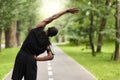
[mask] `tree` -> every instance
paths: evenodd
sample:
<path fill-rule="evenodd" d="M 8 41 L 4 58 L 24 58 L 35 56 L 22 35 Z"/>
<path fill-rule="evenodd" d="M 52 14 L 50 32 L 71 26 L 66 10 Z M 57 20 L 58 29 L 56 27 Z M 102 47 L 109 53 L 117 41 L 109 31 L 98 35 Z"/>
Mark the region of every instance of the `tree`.
<path fill-rule="evenodd" d="M 85 39 L 89 33 L 88 32 L 88 24 L 89 20 L 88 22 L 88 16 L 86 14 L 87 10 L 87 6 L 85 6 L 89 4 L 87 4 L 89 0 L 83 1 L 85 0 L 73 0 L 72 2 L 71 0 L 67 6 L 69 7 L 74 6 L 80 10 L 80 12 L 76 15 L 72 17 L 70 15 L 70 19 L 68 16 L 69 20 L 66 22 L 69 24 L 66 25 L 68 32 L 67 30 L 68 34 L 67 32 L 68 36 L 68 40 L 73 43 L 77 45 L 81 44 L 81 42 L 87 41 Z"/>
<path fill-rule="evenodd" d="M 99 10 L 101 11 L 103 15 L 101 19 L 100 29 L 99 30 L 98 39 L 97 52 L 101 52 L 102 45 L 103 39 L 103 37 L 102 30 L 103 32 L 106 26 L 107 21 L 106 17 L 107 17 L 109 13 L 107 12 L 109 12 L 108 8 L 110 3 L 110 0 L 106 0 L 105 3 L 105 7 L 103 11 Z"/>
<path fill-rule="evenodd" d="M 27 26 L 27 28 L 29 27 L 27 25 L 31 25 L 29 26 L 30 28 L 35 22 L 35 16 L 33 15 L 36 15 L 35 11 L 38 6 L 37 4 L 40 4 L 36 2 L 38 0 L 9 0 L 11 1 L 7 0 L 1 0 L 0 3 L 0 19 L 1 17 L 0 23 L 0 27 L 3 28 L 4 32 L 5 30 L 5 41 L 6 45 L 5 43 L 6 48 L 7 48 L 11 47 L 16 46 L 16 42 L 19 42 L 19 45 L 21 43 L 19 41 L 20 38 L 21 25 L 24 25 L 24 27 Z M 16 29 L 20 31 L 17 31 L 17 39 L 18 41 L 16 41 L 16 35 L 12 35 L 15 34 L 16 34 Z M 19 21 L 24 21 L 24 22 L 20 24 L 20 23 L 17 22 L 21 22 Z"/>
<path fill-rule="evenodd" d="M 2 31 L 3 29 L 2 30 L 4 22 L 3 17 L 3 13 L 5 1 L 4 0 L 0 0 L 0 52 L 1 50 L 1 43 L 2 35 Z"/>
<path fill-rule="evenodd" d="M 120 37 L 120 0 L 116 0 L 116 12 L 115 16 L 116 20 L 116 26 L 115 24 L 116 33 L 115 46 L 114 59 L 114 60 L 118 60 L 119 58 L 119 51 Z"/>
<path fill-rule="evenodd" d="M 89 35 L 89 41 L 92 51 L 92 55 L 95 56 L 95 52 L 93 39 L 93 36 L 94 32 L 93 34 L 94 30 L 93 32 L 94 23 L 93 25 L 94 21 L 94 16 L 93 12 L 90 12 L 90 22 Z"/>
<path fill-rule="evenodd" d="M 2 28 L 0 26 L 0 52 L 1 50 L 1 46 L 2 34 Z"/>
<path fill-rule="evenodd" d="M 14 38 L 11 38 L 11 39 L 16 39 L 13 37 L 13 35 L 10 35 L 10 34 L 14 34 L 14 33 L 9 33 L 9 31 L 11 32 L 14 32 L 14 31 L 11 31 L 12 29 L 14 30 L 13 28 L 10 28 L 11 26 L 14 25 L 14 21 L 16 20 L 16 14 L 18 14 L 16 13 L 16 6 L 17 6 L 17 2 L 18 0 L 11 0 L 10 2 L 9 0 L 1 0 L 0 4 L 1 4 L 1 11 L 0 14 L 2 15 L 0 17 L 1 17 L 1 21 L 0 21 L 0 24 L 1 26 L 5 31 L 7 34 L 4 34 L 7 35 L 7 38 L 5 40 L 7 39 L 9 40 L 8 38 L 10 38 L 10 36 Z M 17 41 L 13 40 L 10 41 L 11 42 L 10 45 L 6 45 L 6 47 L 10 47 L 13 46 L 13 43 Z M 7 44 L 9 41 L 6 41 Z M 7 29 L 11 29 L 11 30 L 7 30 Z M 8 37 L 8 35 L 10 35 L 9 37 Z M 11 41 L 13 41 L 12 43 Z M 15 26 L 12 26 L 15 27 Z M 7 32 L 8 31 L 8 32 Z"/>
<path fill-rule="evenodd" d="M 16 23 L 13 23 L 11 27 L 7 28 L 5 31 L 5 48 L 17 47 L 15 46 L 17 46 L 16 39 Z"/>
<path fill-rule="evenodd" d="M 79 13 L 74 21 L 73 27 L 77 27 L 72 29 L 71 28 L 68 30 L 72 30 L 68 32 L 71 32 L 72 35 L 70 35 L 73 37 L 69 40 L 73 39 L 71 40 L 75 42 L 73 43 L 77 43 L 78 44 L 79 39 L 82 39 L 79 37 L 84 37 L 83 41 L 85 38 L 85 37 L 87 37 L 88 34 L 89 37 L 89 42 L 88 42 L 85 44 L 89 43 L 88 47 L 89 46 L 90 46 L 92 51 L 92 55 L 95 56 L 94 41 L 93 42 L 94 34 L 94 14 L 95 16 L 94 12 L 95 14 L 94 8 L 93 4 L 94 5 L 93 1 L 94 2 L 93 0 L 89 1 L 90 0 L 83 1 L 85 0 L 73 0 L 75 1 L 71 1 L 71 5 L 73 5 L 77 7 L 80 7 L 80 13 Z M 76 25 L 74 24 L 79 23 Z M 74 33 L 74 36 L 72 36 L 73 35 Z M 89 2 L 89 6 L 88 4 Z M 88 16 L 87 14 L 88 12 Z"/>
<path fill-rule="evenodd" d="M 16 33 L 17 45 L 18 46 L 22 45 L 21 44 L 21 32 L 20 25 L 20 21 L 18 20 L 17 22 Z"/>
<path fill-rule="evenodd" d="M 30 29 L 30 27 L 31 29 L 33 25 L 35 25 L 37 18 L 36 20 L 37 15 L 36 17 L 37 13 L 37 9 L 40 5 L 40 2 L 36 0 L 31 0 L 27 1 L 23 1 L 19 2 L 19 7 L 17 7 L 18 13 L 18 18 L 16 22 L 17 22 L 17 27 L 16 31 L 17 29 L 16 34 L 17 42 L 17 46 L 20 46 L 21 44 L 21 31 Z"/>

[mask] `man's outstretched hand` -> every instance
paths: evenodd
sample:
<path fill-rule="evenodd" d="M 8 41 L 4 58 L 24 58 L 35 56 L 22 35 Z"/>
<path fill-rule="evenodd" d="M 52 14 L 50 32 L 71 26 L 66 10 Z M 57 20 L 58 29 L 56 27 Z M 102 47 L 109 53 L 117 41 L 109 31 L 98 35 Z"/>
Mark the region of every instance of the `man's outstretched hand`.
<path fill-rule="evenodd" d="M 79 12 L 80 11 L 76 8 L 70 8 L 72 9 L 67 9 L 67 12 L 74 14 Z"/>

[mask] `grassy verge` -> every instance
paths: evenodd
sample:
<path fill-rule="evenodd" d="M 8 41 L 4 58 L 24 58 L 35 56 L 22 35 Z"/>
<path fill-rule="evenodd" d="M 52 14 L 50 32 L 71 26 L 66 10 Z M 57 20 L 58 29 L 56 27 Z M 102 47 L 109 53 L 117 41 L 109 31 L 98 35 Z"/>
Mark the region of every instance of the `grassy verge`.
<path fill-rule="evenodd" d="M 113 61 L 112 62 L 111 57 L 113 54 L 114 48 L 114 44 L 110 43 L 108 44 L 106 44 L 104 45 L 101 53 L 97 53 L 97 56 L 95 57 L 92 56 L 91 51 L 90 49 L 85 49 L 85 46 L 81 45 L 82 46 L 68 46 L 70 45 L 65 46 L 65 45 L 59 47 L 70 56 L 76 60 L 76 61 L 82 65 L 89 71 L 94 75 L 95 75 L 98 80 L 120 80 L 120 61 Z"/>
<path fill-rule="evenodd" d="M 3 49 L 0 53 L 0 80 L 2 80 L 11 69 L 12 68 L 14 63 L 15 57 L 19 49 L 20 48 L 11 48 L 9 49 Z"/>

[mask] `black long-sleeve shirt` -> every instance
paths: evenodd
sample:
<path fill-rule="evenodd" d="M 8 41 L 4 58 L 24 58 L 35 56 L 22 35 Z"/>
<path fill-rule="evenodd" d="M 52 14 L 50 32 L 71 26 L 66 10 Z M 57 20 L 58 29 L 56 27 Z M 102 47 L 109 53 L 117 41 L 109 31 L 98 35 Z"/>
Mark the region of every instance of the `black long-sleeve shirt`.
<path fill-rule="evenodd" d="M 30 54 L 37 55 L 38 55 L 44 52 L 45 51 L 47 46 L 50 45 L 50 42 L 48 37 L 45 33 L 44 28 L 40 27 L 36 27 L 38 28 L 31 29 L 27 37 L 23 43 L 22 48 L 21 46 L 21 50 L 22 50 Z"/>

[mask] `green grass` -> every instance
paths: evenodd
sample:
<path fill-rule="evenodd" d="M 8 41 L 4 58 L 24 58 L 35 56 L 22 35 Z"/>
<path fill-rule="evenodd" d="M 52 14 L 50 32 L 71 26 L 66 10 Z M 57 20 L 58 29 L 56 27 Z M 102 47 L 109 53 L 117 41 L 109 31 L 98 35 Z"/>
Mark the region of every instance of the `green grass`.
<path fill-rule="evenodd" d="M 0 53 L 0 80 L 2 80 L 6 75 L 12 68 L 14 64 L 15 57 L 19 49 L 20 48 L 10 48 L 8 49 L 3 49 Z"/>
<path fill-rule="evenodd" d="M 103 48 L 101 53 L 97 53 L 96 57 L 93 57 L 91 53 L 91 50 L 89 49 L 85 49 L 85 46 L 84 45 L 78 46 L 60 46 L 61 49 L 73 58 L 79 63 L 83 66 L 94 75 L 95 75 L 95 77 L 99 80 L 120 80 L 120 61 L 115 61 L 111 60 L 111 56 L 113 55 L 114 49 L 114 45 L 113 43 L 110 43 L 103 45 Z"/>

